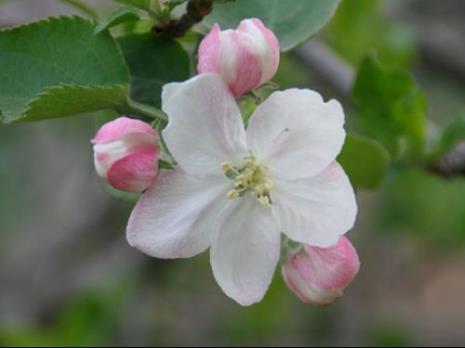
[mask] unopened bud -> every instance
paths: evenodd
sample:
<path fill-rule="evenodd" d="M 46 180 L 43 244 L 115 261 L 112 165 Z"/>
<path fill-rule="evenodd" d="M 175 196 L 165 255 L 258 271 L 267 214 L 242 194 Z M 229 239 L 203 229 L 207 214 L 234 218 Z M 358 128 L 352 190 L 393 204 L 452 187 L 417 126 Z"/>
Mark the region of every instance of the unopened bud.
<path fill-rule="evenodd" d="M 98 132 L 92 142 L 94 145 L 94 162 L 97 173 L 113 187 L 121 191 L 134 192 L 141 192 L 147 189 L 157 175 L 157 162 L 158 158 L 157 137 L 156 131 L 147 123 L 125 117 L 121 117 L 104 125 Z"/>
<path fill-rule="evenodd" d="M 304 245 L 302 249 L 296 253 L 292 251 L 282 267 L 282 273 L 286 283 L 299 299 L 306 303 L 325 305 L 332 303 L 334 300 L 343 295 L 343 291 L 352 281 L 358 273 L 360 265 L 358 256 L 356 251 L 348 239 L 343 236 L 335 246 L 327 248 L 321 248 Z"/>
<path fill-rule="evenodd" d="M 278 68 L 280 55 L 278 40 L 272 31 L 265 27 L 263 23 L 257 18 L 243 20 L 240 24 L 237 29 L 221 31 L 219 26 L 215 24 L 210 32 L 202 41 L 199 48 L 199 54 L 198 71 L 200 74 L 205 73 L 216 73 L 220 75 L 228 86 L 234 95 L 238 96 L 258 87 L 271 80 Z"/>

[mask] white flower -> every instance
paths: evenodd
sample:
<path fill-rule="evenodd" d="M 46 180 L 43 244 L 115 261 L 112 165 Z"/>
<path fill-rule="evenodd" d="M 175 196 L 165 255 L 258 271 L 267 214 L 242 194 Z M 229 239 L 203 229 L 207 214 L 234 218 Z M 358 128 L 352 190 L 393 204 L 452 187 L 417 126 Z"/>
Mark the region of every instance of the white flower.
<path fill-rule="evenodd" d="M 271 281 L 280 256 L 281 231 L 294 241 L 321 247 L 327 247 L 336 244 L 339 238 L 353 226 L 357 209 L 353 190 L 345 173 L 335 161 L 345 139 L 343 110 L 337 101 L 324 102 L 319 94 L 311 90 L 292 89 L 272 94 L 265 102 L 258 106 L 245 131 L 239 108 L 227 87 L 218 75 L 203 74 L 183 83 L 172 83 L 165 86 L 162 95 L 163 109 L 169 116 L 169 124 L 163 133 L 166 144 L 178 164 L 174 170 L 162 173 L 137 204 L 130 218 L 127 233 L 129 243 L 151 256 L 162 258 L 183 258 L 197 255 L 210 247 L 211 263 L 215 278 L 225 293 L 242 305 L 250 305 L 262 299 Z"/>

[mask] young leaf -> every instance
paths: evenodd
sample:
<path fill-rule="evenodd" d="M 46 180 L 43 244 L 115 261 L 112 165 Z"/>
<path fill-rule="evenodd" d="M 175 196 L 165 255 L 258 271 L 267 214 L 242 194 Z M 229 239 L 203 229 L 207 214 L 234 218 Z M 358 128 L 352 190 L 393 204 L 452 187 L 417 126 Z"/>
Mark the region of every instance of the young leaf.
<path fill-rule="evenodd" d="M 93 111 L 97 108 L 109 108 L 117 104 L 125 105 L 126 100 L 124 89 L 128 82 L 128 72 L 117 46 L 109 34 L 105 33 L 94 35 L 94 24 L 79 17 L 59 17 L 0 31 L 0 60 L 2 64 L 0 83 L 0 101 L 1 121 L 7 123 L 20 120 L 25 121 L 67 116 L 77 112 Z"/>
<path fill-rule="evenodd" d="M 382 10 L 382 2 L 378 0 L 344 0 L 338 8 L 333 18 L 326 28 L 323 34 L 330 46 L 343 57 L 355 66 L 359 66 L 370 49 L 375 49 L 382 62 L 388 62 L 397 66 L 408 67 L 414 62 L 415 54 L 415 38 L 408 28 L 401 24 L 393 21 L 385 16 Z"/>
<path fill-rule="evenodd" d="M 97 34 L 103 31 L 111 28 L 125 22 L 137 21 L 140 17 L 138 11 L 133 7 L 129 6 L 125 6 L 118 9 L 114 12 L 106 19 L 101 22 L 95 29 L 95 33 Z"/>
<path fill-rule="evenodd" d="M 224 28 L 235 28 L 242 19 L 255 17 L 261 19 L 277 36 L 279 40 L 281 50 L 285 51 L 289 50 L 311 38 L 314 35 L 327 23 L 334 13 L 339 3 L 339 0 L 265 0 L 237 0 L 235 1 L 215 5 L 213 12 L 204 20 L 209 26 L 217 22 Z"/>
<path fill-rule="evenodd" d="M 129 35 L 119 39 L 119 42 L 129 67 L 131 78 L 131 98 L 137 102 L 154 106 L 159 108 L 161 105 L 161 91 L 164 84 L 175 81 L 183 81 L 189 78 L 190 74 L 190 64 L 189 57 L 180 44 L 172 40 L 160 38 L 156 38 L 150 34 L 139 34 L 135 35 Z"/>
<path fill-rule="evenodd" d="M 359 69 L 353 91 L 353 99 L 358 111 L 359 120 L 364 130 L 369 134 L 383 143 L 394 157 L 406 156 L 410 157 L 418 155 L 424 148 L 426 129 L 426 101 L 424 96 L 409 73 L 400 69 L 389 69 L 382 66 L 373 56 L 369 56 L 364 61 Z"/>
<path fill-rule="evenodd" d="M 356 134 L 348 134 L 342 150 L 338 158 L 339 163 L 342 165 L 350 179 L 352 185 L 359 188 L 374 189 L 381 185 L 389 165 L 389 155 L 384 147 L 372 139 Z"/>
<path fill-rule="evenodd" d="M 443 130 L 440 136 L 437 148 L 434 154 L 439 157 L 446 154 L 453 149 L 459 143 L 465 141 L 465 113 L 452 119 L 446 126 Z"/>

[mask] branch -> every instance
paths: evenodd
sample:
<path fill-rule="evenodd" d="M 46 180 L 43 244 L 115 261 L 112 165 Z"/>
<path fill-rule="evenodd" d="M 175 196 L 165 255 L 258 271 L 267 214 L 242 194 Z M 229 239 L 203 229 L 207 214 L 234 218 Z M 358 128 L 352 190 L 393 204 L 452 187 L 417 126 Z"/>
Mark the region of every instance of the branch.
<path fill-rule="evenodd" d="M 456 147 L 447 154 L 438 160 L 438 162 L 430 164 L 427 167 L 428 171 L 432 172 L 446 178 L 449 178 L 457 176 L 465 176 L 465 142 L 460 142 Z"/>
<path fill-rule="evenodd" d="M 328 47 L 320 41 L 315 39 L 296 50 L 297 55 L 318 77 L 332 85 L 340 96 L 345 99 L 349 99 L 356 73 L 353 68 L 338 56 Z M 447 154 L 435 162 L 426 164 L 424 168 L 428 171 L 444 177 L 465 176 L 465 142 L 462 142 Z M 435 132 L 440 127 L 428 120 L 428 128 L 430 133 Z"/>
<path fill-rule="evenodd" d="M 202 21 L 204 17 L 211 13 L 213 6 L 213 0 L 190 0 L 187 5 L 186 12 L 182 17 L 176 20 L 171 20 L 165 24 L 159 26 L 155 26 L 152 31 L 156 35 L 167 37 L 175 38 L 184 36 L 187 31 L 193 26 L 198 23 Z"/>
<path fill-rule="evenodd" d="M 297 57 L 311 69 L 313 70 L 318 77 L 331 85 L 341 97 L 348 98 L 350 94 L 355 77 L 355 71 L 350 65 L 338 56 L 328 47 L 322 42 L 316 39 L 314 39 L 296 50 Z"/>

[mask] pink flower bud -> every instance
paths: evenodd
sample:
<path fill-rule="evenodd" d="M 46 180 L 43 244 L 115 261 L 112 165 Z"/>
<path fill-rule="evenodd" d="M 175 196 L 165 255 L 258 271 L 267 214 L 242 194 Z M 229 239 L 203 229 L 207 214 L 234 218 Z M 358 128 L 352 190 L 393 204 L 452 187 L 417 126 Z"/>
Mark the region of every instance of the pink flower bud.
<path fill-rule="evenodd" d="M 277 70 L 279 63 L 279 43 L 272 31 L 265 27 L 263 23 L 258 19 L 253 18 L 242 21 L 236 30 L 229 30 L 221 31 L 219 25 L 215 24 L 210 32 L 202 41 L 199 48 L 198 67 L 198 73 L 217 73 L 221 76 L 235 96 L 239 96 L 248 91 L 254 89 L 267 82 L 273 77 Z"/>
<path fill-rule="evenodd" d="M 134 192 L 142 192 L 148 188 L 157 174 L 157 168 L 158 152 L 157 143 L 158 137 L 156 131 L 148 124 L 141 121 L 132 119 L 125 117 L 121 117 L 102 126 L 92 141 L 94 145 L 94 157 L 95 167 L 98 175 L 104 179 L 113 187 L 121 191 Z"/>
<path fill-rule="evenodd" d="M 332 303 L 337 298 L 342 296 L 344 290 L 352 281 L 358 273 L 360 265 L 357 253 L 353 246 L 347 238 L 343 236 L 335 246 L 327 248 L 321 248 L 304 245 L 302 249 L 298 252 L 291 253 L 282 267 L 282 272 L 284 279 L 288 286 L 303 302 L 307 303 L 325 305 Z"/>

